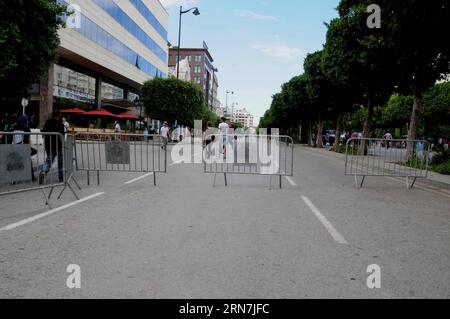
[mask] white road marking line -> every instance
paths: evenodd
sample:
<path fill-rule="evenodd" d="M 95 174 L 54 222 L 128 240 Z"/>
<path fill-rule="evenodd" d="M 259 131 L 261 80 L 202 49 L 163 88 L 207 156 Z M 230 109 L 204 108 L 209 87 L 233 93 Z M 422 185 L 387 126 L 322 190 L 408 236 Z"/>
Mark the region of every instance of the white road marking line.
<path fill-rule="evenodd" d="M 53 209 L 49 211 L 29 218 L 12 224 L 4 227 L 0 229 L 0 233 L 8 231 L 33 222 L 35 221 L 56 213 L 66 209 L 77 205 L 105 194 L 106 193 L 100 192 L 102 193 L 97 193 L 79 200 L 60 207 Z"/>
<path fill-rule="evenodd" d="M 349 244 L 345 239 L 334 227 L 328 220 L 325 216 L 323 216 L 319 209 L 312 203 L 310 199 L 305 196 L 301 196 L 306 205 L 307 205 L 327 230 L 336 242 L 340 244 L 347 245 Z"/>
<path fill-rule="evenodd" d="M 154 173 L 152 172 L 147 174 L 146 174 L 137 178 L 136 178 L 124 183 L 124 185 L 128 185 L 136 182 L 145 178 L 150 177 L 148 176 L 153 176 Z"/>
<path fill-rule="evenodd" d="M 289 183 L 294 187 L 297 187 L 297 185 L 290 176 L 284 176 Z"/>

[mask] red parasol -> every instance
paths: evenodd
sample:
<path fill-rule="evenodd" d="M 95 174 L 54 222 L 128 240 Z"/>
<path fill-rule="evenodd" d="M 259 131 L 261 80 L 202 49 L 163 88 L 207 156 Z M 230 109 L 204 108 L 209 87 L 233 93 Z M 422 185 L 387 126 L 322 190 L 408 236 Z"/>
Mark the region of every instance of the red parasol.
<path fill-rule="evenodd" d="M 127 113 L 123 113 L 116 116 L 122 119 L 137 120 L 139 119 L 135 116 L 131 114 Z"/>
<path fill-rule="evenodd" d="M 114 117 L 117 118 L 117 116 L 112 113 L 108 111 L 103 109 L 98 109 L 100 110 L 96 110 L 85 113 L 85 115 L 100 116 Z"/>
<path fill-rule="evenodd" d="M 86 114 L 86 112 L 78 108 L 73 108 L 71 109 L 66 109 L 58 111 L 61 113 L 68 114 L 78 114 L 82 115 Z"/>

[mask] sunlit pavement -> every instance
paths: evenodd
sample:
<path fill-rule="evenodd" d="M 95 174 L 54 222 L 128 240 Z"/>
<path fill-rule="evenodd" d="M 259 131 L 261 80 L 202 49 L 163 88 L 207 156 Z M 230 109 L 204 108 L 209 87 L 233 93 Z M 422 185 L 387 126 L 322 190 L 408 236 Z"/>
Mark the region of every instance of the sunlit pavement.
<path fill-rule="evenodd" d="M 268 189 L 268 178 L 259 176 L 228 176 L 229 187 L 225 187 L 221 175 L 213 188 L 213 176 L 204 174 L 202 165 L 186 164 L 170 165 L 167 175 L 158 175 L 158 186 L 154 188 L 152 176 L 137 180 L 142 174 L 101 173 L 102 186 L 86 186 L 86 172 L 75 175 L 83 188 L 79 196 L 88 200 L 71 206 L 75 199 L 67 191 L 61 201 L 51 200 L 52 208 L 64 207 L 32 220 L 50 211 L 43 204 L 41 193 L 30 193 L 0 198 L 0 297 L 27 298 L 92 298 L 96 297 L 135 298 L 444 298 L 450 297 L 450 194 L 437 186 L 419 182 L 418 187 L 408 191 L 401 180 L 385 178 L 368 178 L 363 189 L 355 189 L 352 178 L 344 176 L 344 157 L 326 151 L 296 146 L 294 177 L 283 179 L 283 189 L 278 189 L 275 179 L 272 189 Z M 71 263 L 81 267 L 81 289 L 69 289 L 66 284 L 69 274 L 65 271 Z M 381 268 L 381 289 L 368 289 L 368 266 L 376 264 Z"/>

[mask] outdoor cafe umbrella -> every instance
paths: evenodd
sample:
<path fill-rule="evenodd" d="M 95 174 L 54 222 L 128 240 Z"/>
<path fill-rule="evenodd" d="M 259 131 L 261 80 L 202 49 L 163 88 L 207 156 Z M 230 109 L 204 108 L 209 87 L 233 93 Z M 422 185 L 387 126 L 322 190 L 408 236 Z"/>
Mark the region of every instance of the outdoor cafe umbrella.
<path fill-rule="evenodd" d="M 139 119 L 135 116 L 131 114 L 124 112 L 126 113 L 123 113 L 116 116 L 120 118 L 122 119 L 133 120 L 137 120 Z"/>
<path fill-rule="evenodd" d="M 61 113 L 68 114 L 74 114 L 85 115 L 86 113 L 86 112 L 78 108 L 72 108 L 70 109 L 66 109 L 58 111 Z"/>
<path fill-rule="evenodd" d="M 118 116 L 117 116 L 112 113 L 108 111 L 103 109 L 98 109 L 100 110 L 96 110 L 85 113 L 84 115 L 92 116 L 105 117 L 109 117 L 118 118 Z"/>

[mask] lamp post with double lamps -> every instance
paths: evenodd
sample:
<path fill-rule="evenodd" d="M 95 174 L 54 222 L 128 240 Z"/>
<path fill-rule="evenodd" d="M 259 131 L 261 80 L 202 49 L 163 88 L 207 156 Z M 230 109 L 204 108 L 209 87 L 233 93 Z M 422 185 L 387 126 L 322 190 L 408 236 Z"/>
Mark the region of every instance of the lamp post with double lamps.
<path fill-rule="evenodd" d="M 176 63 L 177 69 L 177 79 L 179 79 L 180 59 L 180 52 L 181 40 L 182 20 L 182 15 L 191 11 L 193 11 L 193 14 L 196 16 L 200 15 L 200 12 L 198 8 L 196 7 L 192 8 L 188 10 L 183 10 L 182 6 L 180 6 L 179 25 L 178 45 L 177 59 Z"/>

